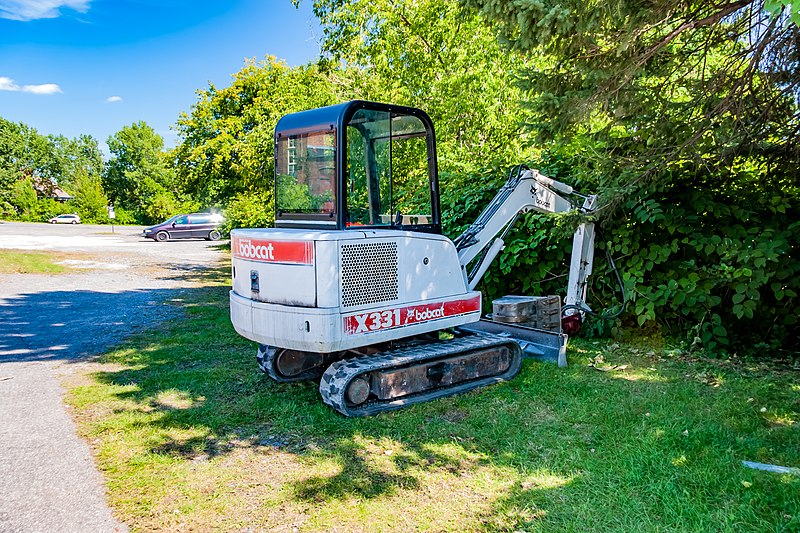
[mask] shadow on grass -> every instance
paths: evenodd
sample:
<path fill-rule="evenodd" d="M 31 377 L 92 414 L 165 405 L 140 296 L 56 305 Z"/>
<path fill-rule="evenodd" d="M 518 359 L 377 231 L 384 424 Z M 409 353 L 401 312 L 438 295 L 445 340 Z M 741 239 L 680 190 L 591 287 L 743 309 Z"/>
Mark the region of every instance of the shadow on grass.
<path fill-rule="evenodd" d="M 573 354 L 572 366 L 568 369 L 527 361 L 516 380 L 470 393 L 366 419 L 346 419 L 322 405 L 315 383 L 276 384 L 256 372 L 255 346 L 236 335 L 227 318 L 227 286 L 195 294 L 202 299 L 186 310 L 189 319 L 176 322 L 155 342 L 142 340 L 109 355 L 106 361 L 127 365 L 124 369 L 97 373 L 96 380 L 110 387 L 111 397 L 122 402 L 127 419 L 123 432 L 146 430 L 146 453 L 187 461 L 223 458 L 242 448 L 260 454 L 289 453 L 306 466 L 286 481 L 287 495 L 296 502 L 318 508 L 351 498 L 367 503 L 398 494 L 408 497 L 407 507 L 396 512 L 413 515 L 419 506 L 441 505 L 444 512 L 471 506 L 480 508 L 478 522 L 464 529 L 537 529 L 542 522 L 555 529 L 734 529 L 791 528 L 800 521 L 800 485 L 793 481 L 740 470 L 740 459 L 785 462 L 800 456 L 800 436 L 795 422 L 779 426 L 759 415 L 762 402 L 769 403 L 787 420 L 796 420 L 800 404 L 791 386 L 771 381 L 754 382 L 731 371 L 717 388 L 685 375 L 699 369 L 679 362 L 634 361 L 629 370 L 604 373 L 586 368 L 586 358 L 605 350 L 587 343 L 581 358 Z M 606 353 L 607 359 L 627 360 L 625 355 Z"/>
<path fill-rule="evenodd" d="M 363 499 L 371 499 L 381 495 L 394 493 L 398 489 L 419 489 L 419 483 L 418 478 L 407 473 L 391 473 L 376 468 L 368 462 L 364 452 L 364 448 L 353 441 L 342 441 L 336 447 L 336 455 L 343 468 L 337 473 L 331 476 L 311 476 L 301 482 L 294 484 L 293 492 L 298 499 L 313 502 L 317 502 L 354 496 Z"/>
<path fill-rule="evenodd" d="M 216 285 L 228 282 L 230 274 L 230 261 L 226 260 L 220 260 L 211 265 L 203 264 L 192 264 L 188 263 L 180 264 L 175 264 L 171 266 L 172 275 L 162 277 L 162 279 L 191 282 L 199 284 L 203 286 Z"/>

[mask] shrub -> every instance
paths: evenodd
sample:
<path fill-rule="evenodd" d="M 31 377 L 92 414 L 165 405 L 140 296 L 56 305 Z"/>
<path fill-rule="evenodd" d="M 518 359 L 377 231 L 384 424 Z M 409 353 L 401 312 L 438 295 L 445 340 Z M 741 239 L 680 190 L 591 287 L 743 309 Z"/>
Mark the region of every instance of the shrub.
<path fill-rule="evenodd" d="M 262 227 L 272 227 L 274 224 L 274 209 L 273 196 L 271 191 L 263 191 L 255 193 L 243 193 L 236 196 L 227 206 L 225 210 L 225 220 L 221 229 L 224 234 L 228 236 L 232 229 L 239 228 L 253 227 L 257 228 Z"/>

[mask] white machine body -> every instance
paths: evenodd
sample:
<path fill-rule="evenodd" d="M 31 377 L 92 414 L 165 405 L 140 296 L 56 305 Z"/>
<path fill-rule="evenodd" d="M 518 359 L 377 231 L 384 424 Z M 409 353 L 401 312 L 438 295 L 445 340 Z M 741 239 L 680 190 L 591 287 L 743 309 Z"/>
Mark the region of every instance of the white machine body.
<path fill-rule="evenodd" d="M 230 295 L 231 321 L 239 334 L 265 347 L 315 354 L 330 354 L 357 349 L 368 354 L 388 348 L 371 346 L 478 322 L 481 317 L 481 294 L 474 290 L 504 245 L 504 238 L 521 212 L 534 211 L 553 214 L 578 210 L 588 214 L 594 210 L 595 196 L 581 196 L 570 187 L 521 164 L 472 225 L 453 241 L 442 234 L 434 129 L 430 117 L 418 109 L 364 101 L 356 101 L 285 115 L 275 127 L 275 228 L 238 229 L 231 232 L 233 286 Z M 591 222 L 583 223 L 576 233 L 567 299 L 573 313 L 585 311 L 586 280 L 591 271 L 594 234 Z M 584 205 L 574 203 L 575 194 Z"/>
<path fill-rule="evenodd" d="M 455 246 L 451 240 L 443 235 L 394 230 L 372 229 L 359 230 L 243 229 L 231 233 L 233 287 L 230 293 L 231 321 L 239 335 L 261 344 L 315 353 L 330 353 L 384 342 L 475 322 L 481 318 L 481 295 L 470 289 Z"/>
<path fill-rule="evenodd" d="M 428 115 L 416 108 L 358 100 L 285 115 L 275 127 L 274 166 L 275 228 L 238 229 L 231 232 L 232 278 L 229 313 L 236 332 L 259 344 L 256 358 L 259 368 L 278 383 L 318 378 L 322 401 L 346 416 L 365 416 L 471 390 L 515 377 L 520 368 L 523 354 L 565 364 L 566 334 L 560 330 L 541 330 L 515 320 L 525 314 L 505 315 L 511 321 L 481 320 L 481 293 L 474 290 L 505 245 L 504 239 L 521 213 L 532 211 L 552 214 L 579 211 L 587 216 L 575 233 L 566 306 L 555 300 L 556 327 L 566 323 L 580 326 L 580 316 L 590 311 L 585 303 L 586 283 L 592 269 L 594 234 L 590 217 L 597 199 L 520 164 L 475 221 L 453 240 L 443 235 L 434 126 Z"/>

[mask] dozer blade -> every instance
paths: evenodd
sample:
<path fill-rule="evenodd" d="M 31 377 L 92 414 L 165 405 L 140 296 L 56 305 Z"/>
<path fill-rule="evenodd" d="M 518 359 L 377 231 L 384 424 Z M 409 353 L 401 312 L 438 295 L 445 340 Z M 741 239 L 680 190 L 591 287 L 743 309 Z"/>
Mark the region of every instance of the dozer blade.
<path fill-rule="evenodd" d="M 414 404 L 461 393 L 483 386 L 513 378 L 519 371 L 521 363 L 521 349 L 515 341 L 491 335 L 474 335 L 461 338 L 388 351 L 378 355 L 360 357 L 334 362 L 324 373 L 320 382 L 320 392 L 324 402 L 343 415 L 351 417 L 372 415 L 380 412 L 398 409 Z"/>

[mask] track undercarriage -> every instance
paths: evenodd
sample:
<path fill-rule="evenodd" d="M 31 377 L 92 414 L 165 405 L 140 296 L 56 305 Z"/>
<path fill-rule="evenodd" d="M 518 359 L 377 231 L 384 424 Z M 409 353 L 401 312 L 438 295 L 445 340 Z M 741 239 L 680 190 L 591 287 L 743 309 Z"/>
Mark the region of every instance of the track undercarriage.
<path fill-rule="evenodd" d="M 345 416 L 366 416 L 468 391 L 483 386 L 513 378 L 520 369 L 522 354 L 519 344 L 514 340 L 493 335 L 467 335 L 450 340 L 435 340 L 433 336 L 427 336 L 399 343 L 365 347 L 356 351 L 322 354 L 283 349 L 261 345 L 257 353 L 260 369 L 276 381 L 283 382 L 320 378 L 319 390 L 324 402 Z"/>

